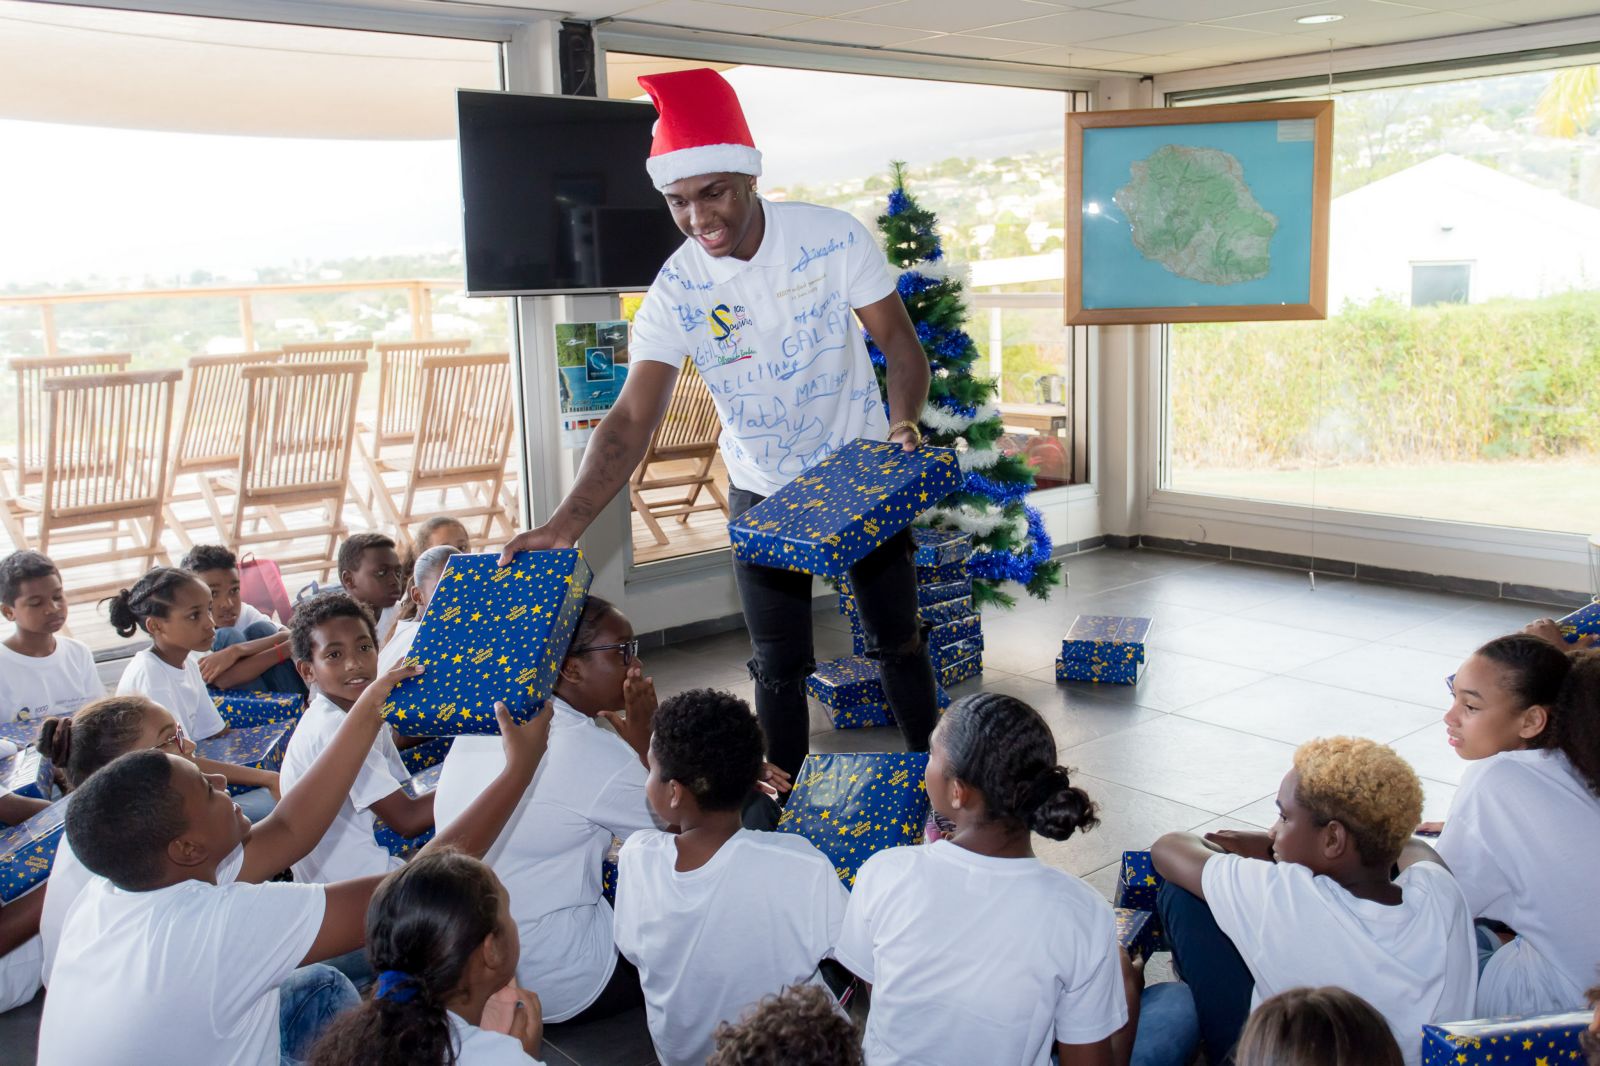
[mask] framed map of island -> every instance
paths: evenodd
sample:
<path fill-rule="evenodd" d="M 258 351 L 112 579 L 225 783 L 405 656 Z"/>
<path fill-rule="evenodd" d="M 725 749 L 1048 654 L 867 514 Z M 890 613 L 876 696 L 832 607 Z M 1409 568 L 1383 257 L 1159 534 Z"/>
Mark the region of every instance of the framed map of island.
<path fill-rule="evenodd" d="M 1066 319 L 1068 325 L 1307 319 L 1326 318 L 1327 258 L 1333 103 L 1314 101 L 1074 113 L 1067 116 L 1066 163 Z"/>

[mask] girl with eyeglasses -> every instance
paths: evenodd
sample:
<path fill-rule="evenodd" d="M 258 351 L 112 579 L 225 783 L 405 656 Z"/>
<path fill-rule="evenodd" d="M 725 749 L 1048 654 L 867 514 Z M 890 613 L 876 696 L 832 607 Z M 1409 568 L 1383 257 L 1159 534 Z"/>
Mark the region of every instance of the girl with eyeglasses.
<path fill-rule="evenodd" d="M 613 910 L 601 893 L 601 865 L 614 837 L 625 839 L 638 830 L 658 827 L 646 797 L 646 762 L 657 697 L 638 654 L 638 641 L 627 618 L 607 600 L 589 596 L 561 667 L 550 703 L 550 747 L 530 789 L 499 840 L 484 857 L 505 887 L 522 944 L 515 983 L 538 992 L 546 1021 L 556 1023 L 605 1017 L 643 1003 L 637 971 L 619 955 L 613 943 Z M 444 764 L 434 806 L 435 823 L 442 831 L 496 773 L 503 759 L 497 737 L 457 737 Z"/>

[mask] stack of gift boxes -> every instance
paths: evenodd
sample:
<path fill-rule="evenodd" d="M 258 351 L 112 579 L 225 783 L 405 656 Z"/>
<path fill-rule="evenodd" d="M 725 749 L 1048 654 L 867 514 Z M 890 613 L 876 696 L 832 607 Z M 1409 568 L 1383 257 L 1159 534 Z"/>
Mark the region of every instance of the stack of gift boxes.
<path fill-rule="evenodd" d="M 1114 616 L 1078 616 L 1063 641 L 1061 653 L 1056 662 L 1057 682 L 1070 680 L 1131 685 L 1138 681 L 1146 662 L 1146 642 L 1151 626 L 1150 618 Z"/>

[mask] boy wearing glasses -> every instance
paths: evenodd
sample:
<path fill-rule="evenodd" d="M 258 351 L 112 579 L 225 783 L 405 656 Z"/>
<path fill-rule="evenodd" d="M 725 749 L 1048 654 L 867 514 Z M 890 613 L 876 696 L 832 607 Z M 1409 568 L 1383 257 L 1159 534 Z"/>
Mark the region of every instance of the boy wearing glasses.
<path fill-rule="evenodd" d="M 652 681 L 644 677 L 633 627 L 622 613 L 599 596 L 588 597 L 553 690 L 549 749 L 529 791 L 498 843 L 485 857 L 507 889 L 511 914 L 518 926 L 522 951 L 516 978 L 518 986 L 537 989 L 547 1024 L 606 1017 L 643 1003 L 637 971 L 619 956 L 613 942 L 613 910 L 601 893 L 601 864 L 613 840 L 658 827 L 646 796 L 646 761 L 656 700 Z M 434 808 L 437 825 L 443 832 L 496 773 L 505 760 L 496 737 L 457 737 L 444 763 Z"/>

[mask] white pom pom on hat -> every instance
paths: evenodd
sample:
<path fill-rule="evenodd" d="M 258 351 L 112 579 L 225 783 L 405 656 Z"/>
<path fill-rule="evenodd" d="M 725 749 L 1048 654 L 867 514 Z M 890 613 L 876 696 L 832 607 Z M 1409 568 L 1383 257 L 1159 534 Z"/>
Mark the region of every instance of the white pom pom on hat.
<path fill-rule="evenodd" d="M 761 153 L 756 149 L 739 101 L 731 85 L 717 72 L 706 67 L 638 77 L 639 82 L 652 99 L 660 116 L 655 125 L 651 152 L 645 166 L 658 190 L 685 178 L 722 172 L 761 175 Z"/>

